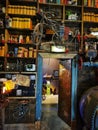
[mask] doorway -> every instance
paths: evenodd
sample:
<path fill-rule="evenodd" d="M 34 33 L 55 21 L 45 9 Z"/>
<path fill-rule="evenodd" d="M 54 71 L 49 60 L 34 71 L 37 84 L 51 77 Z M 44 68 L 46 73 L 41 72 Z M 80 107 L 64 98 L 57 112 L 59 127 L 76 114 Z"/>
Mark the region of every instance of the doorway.
<path fill-rule="evenodd" d="M 64 129 L 70 130 L 70 127 L 62 120 L 61 119 L 58 115 L 58 107 L 61 107 L 58 105 L 59 101 L 59 76 L 61 72 L 60 73 L 61 67 L 61 65 L 60 60 L 52 58 L 43 58 L 43 68 L 42 66 L 43 72 L 43 77 L 42 94 L 42 113 L 41 122 L 42 122 L 46 125 L 44 125 L 40 128 L 46 127 L 48 129 L 52 130 L 54 127 L 54 130 L 66 130 Z M 69 64 L 67 63 L 69 62 L 71 61 L 67 60 L 66 61 L 66 66 L 67 68 L 67 64 L 70 69 L 70 63 Z M 68 72 L 67 69 L 66 70 L 66 72 Z M 69 81 L 67 80 L 66 80 L 67 82 Z M 63 67 L 62 69 L 64 69 Z"/>
<path fill-rule="evenodd" d="M 57 107 L 57 116 L 58 114 L 60 118 L 70 126 L 71 126 L 73 119 L 75 123 L 76 109 L 76 97 L 77 91 L 76 93 L 77 87 L 77 68 L 76 59 L 77 55 L 75 54 L 65 54 L 45 53 L 39 53 L 38 58 L 38 80 L 37 91 L 36 112 L 36 116 L 37 120 L 41 120 L 42 114 L 42 93 L 43 81 L 44 81 L 46 85 L 47 85 L 46 88 L 46 95 L 51 96 L 51 94 L 54 95 L 53 93 L 56 87 L 56 95 L 59 97 L 56 103 Z M 67 72 L 65 78 L 63 81 L 61 76 L 60 78 L 59 75 L 60 74 L 62 74 L 62 71 Z M 68 85 L 61 83 L 65 80 L 66 82 L 69 75 L 70 79 L 70 84 L 66 84 Z M 67 89 L 69 89 L 69 95 L 66 94 L 66 90 Z M 66 103 L 68 102 L 69 108 L 67 105 L 67 110 L 66 107 Z M 54 86 L 54 80 L 57 80 Z M 54 61 L 57 62 L 55 67 Z M 43 76 L 46 79 L 44 80 L 43 80 Z M 49 63 L 51 64 L 53 65 L 49 65 Z M 68 73 L 69 70 L 70 73 Z M 70 97 L 73 96 L 73 98 Z M 49 61 L 51 60 L 52 62 Z M 49 90 L 48 87 L 49 85 Z M 64 92 L 65 92 L 65 93 L 61 93 Z M 45 62 L 44 60 L 45 58 Z M 58 89 L 59 87 L 59 91 Z M 68 100 L 69 97 L 69 101 Z M 49 67 L 46 67 L 47 66 Z M 47 70 L 49 71 L 46 71 Z"/>
<path fill-rule="evenodd" d="M 43 99 L 42 100 L 42 104 L 58 104 L 58 97 L 59 81 L 59 60 L 53 58 L 49 59 L 51 58 L 43 58 L 43 68 L 42 66 L 43 72 L 43 80 L 42 91 L 42 95 Z"/>

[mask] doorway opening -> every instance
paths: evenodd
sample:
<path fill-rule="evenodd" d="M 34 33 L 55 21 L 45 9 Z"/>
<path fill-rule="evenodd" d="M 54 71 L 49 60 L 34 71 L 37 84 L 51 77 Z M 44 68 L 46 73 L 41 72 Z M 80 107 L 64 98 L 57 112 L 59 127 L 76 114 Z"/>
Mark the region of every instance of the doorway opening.
<path fill-rule="evenodd" d="M 75 63 L 76 59 L 76 54 L 67 54 L 63 53 L 59 54 L 51 53 L 39 53 L 38 58 L 38 77 L 37 98 L 36 113 L 37 119 L 41 119 L 43 113 L 42 112 L 46 109 L 44 108 L 43 110 L 43 104 L 52 104 L 52 105 L 56 104 L 55 108 L 52 107 L 51 112 L 54 109 L 57 115 L 57 117 L 61 117 L 59 119 L 61 118 L 64 124 L 64 127 L 67 127 L 66 126 L 64 122 L 66 122 L 69 126 L 73 123 L 71 122 L 74 118 L 75 120 L 76 112 L 76 98 L 77 82 L 76 84 L 77 79 L 77 67 Z M 52 120 L 50 121 L 55 124 L 51 117 L 53 117 L 53 115 L 50 117 L 48 117 Z M 60 124 L 61 123 L 57 123 L 59 127 Z M 73 95 L 73 97 L 73 98 L 70 97 Z M 49 106 L 48 109 L 49 110 L 50 110 Z M 52 123 L 51 127 L 53 125 Z M 75 74 L 76 76 L 74 76 Z M 73 93 L 72 95 L 72 91 Z M 51 115 L 50 113 L 49 115 Z M 55 119 L 57 119 L 56 117 Z"/>
<path fill-rule="evenodd" d="M 58 107 L 61 107 L 59 103 L 60 93 L 58 92 L 61 92 L 62 93 L 60 89 L 59 90 L 60 84 L 59 86 L 60 82 L 60 76 L 62 79 L 61 74 L 61 64 L 63 68 L 63 62 L 64 61 L 60 62 L 60 60 L 52 58 L 43 58 L 43 68 L 42 66 L 43 73 L 43 77 L 42 94 L 42 117 L 41 119 L 43 123 L 44 121 L 46 125 L 47 124 L 48 129 L 52 130 L 54 126 L 54 129 L 58 130 L 63 129 L 68 129 L 69 127 L 69 130 L 70 130 L 70 128 L 63 120 L 61 120 L 59 116 L 58 116 L 60 112 L 59 109 L 62 109 Z M 66 72 L 65 75 L 68 76 L 66 80 L 64 79 L 65 80 L 65 84 L 69 82 L 69 86 L 70 88 L 71 80 L 69 80 L 69 79 L 71 75 L 71 73 L 69 77 L 68 73 L 70 73 L 70 69 L 67 68 L 70 68 L 71 64 L 70 65 L 70 60 L 66 60 L 66 63 L 65 62 L 64 64 L 66 64 Z M 63 69 L 62 67 L 62 71 L 65 71 L 64 67 Z M 65 77 L 64 74 L 63 76 Z M 68 63 L 69 61 L 69 65 Z"/>
<path fill-rule="evenodd" d="M 55 59 L 51 58 L 53 59 L 48 58 L 44 58 L 43 61 L 43 68 L 42 66 L 43 72 L 43 78 L 42 93 L 42 104 L 58 104 L 58 100 L 59 86 L 59 60 Z"/>

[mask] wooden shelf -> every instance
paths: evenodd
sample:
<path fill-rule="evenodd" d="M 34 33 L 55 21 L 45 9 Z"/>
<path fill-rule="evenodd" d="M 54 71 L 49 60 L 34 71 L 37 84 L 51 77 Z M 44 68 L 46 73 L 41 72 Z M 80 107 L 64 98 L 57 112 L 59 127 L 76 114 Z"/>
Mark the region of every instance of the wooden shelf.
<path fill-rule="evenodd" d="M 23 17 L 28 18 L 32 18 L 36 17 L 36 15 L 32 15 L 22 14 L 14 14 L 8 13 L 9 16 L 14 17 L 18 17 L 25 18 Z"/>
<path fill-rule="evenodd" d="M 77 8 L 82 8 L 82 5 L 67 5 L 69 4 L 65 5 L 65 7 Z"/>
<path fill-rule="evenodd" d="M 61 6 L 62 8 L 63 4 L 51 3 L 43 3 L 39 2 L 40 5 L 44 5 L 49 6 L 49 5 L 54 6 Z"/>
<path fill-rule="evenodd" d="M 18 99 L 36 99 L 36 97 L 32 96 L 27 96 L 23 97 L 23 96 L 18 97 L 20 96 L 17 96 L 13 97 L 8 97 L 8 99 L 13 99 L 11 100 Z"/>
<path fill-rule="evenodd" d="M 25 31 L 29 32 L 27 31 L 33 31 L 33 29 L 26 28 L 28 29 L 24 28 L 26 29 L 22 28 L 12 28 L 8 27 L 10 28 L 5 28 L 8 29 L 10 31 L 18 31 L 25 32 L 23 31 L 27 32 Z"/>
<path fill-rule="evenodd" d="M 10 71 L 0 71 L 0 74 L 19 74 L 19 72 L 13 71 L 14 72 Z"/>
<path fill-rule="evenodd" d="M 35 3 L 36 5 L 37 1 L 38 0 L 16 0 L 18 1 L 9 0 L 10 3 L 23 3 L 24 1 L 24 5 L 26 3 L 30 4 L 31 3 Z"/>
<path fill-rule="evenodd" d="M 64 21 L 69 23 L 70 22 L 77 23 L 81 23 L 83 21 L 79 20 L 66 20 Z"/>

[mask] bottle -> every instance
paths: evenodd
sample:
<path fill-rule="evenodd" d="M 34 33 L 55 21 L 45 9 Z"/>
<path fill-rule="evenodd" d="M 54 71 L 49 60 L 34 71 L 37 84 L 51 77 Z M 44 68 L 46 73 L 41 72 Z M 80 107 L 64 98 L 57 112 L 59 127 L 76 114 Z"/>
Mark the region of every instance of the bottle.
<path fill-rule="evenodd" d="M 87 6 L 87 1 L 89 0 L 84 0 L 84 6 Z"/>
<path fill-rule="evenodd" d="M 13 27 L 12 26 L 12 18 L 9 17 L 9 28 Z"/>
<path fill-rule="evenodd" d="M 29 43 L 30 41 L 30 37 L 28 36 L 26 36 L 26 43 Z"/>
<path fill-rule="evenodd" d="M 47 81 L 46 88 L 47 86 L 47 95 L 50 95 L 50 81 Z"/>
<path fill-rule="evenodd" d="M 8 16 L 7 15 L 5 19 L 6 27 L 7 28 L 13 27 L 12 26 L 12 18 L 11 18 Z"/>
<path fill-rule="evenodd" d="M 4 34 L 1 34 L 1 41 L 4 45 L 5 42 L 5 39 Z"/>
<path fill-rule="evenodd" d="M 64 22 L 62 22 L 60 26 L 60 37 L 62 41 L 64 38 L 65 29 Z"/>
<path fill-rule="evenodd" d="M 91 0 L 88 0 L 88 7 L 91 7 Z"/>
<path fill-rule="evenodd" d="M 23 43 L 23 36 L 21 34 L 19 37 L 19 43 Z"/>

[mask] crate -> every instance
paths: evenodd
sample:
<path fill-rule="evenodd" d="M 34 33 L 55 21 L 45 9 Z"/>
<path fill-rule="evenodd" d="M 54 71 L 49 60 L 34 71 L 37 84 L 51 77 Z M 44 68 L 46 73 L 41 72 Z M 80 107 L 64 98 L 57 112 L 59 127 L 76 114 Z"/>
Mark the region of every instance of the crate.
<path fill-rule="evenodd" d="M 36 103 L 35 99 L 11 99 L 9 102 L 8 106 L 5 108 L 4 117 L 5 115 L 4 122 L 6 124 L 10 124 L 25 123 L 34 123 L 35 121 L 35 112 L 36 108 L 34 107 L 36 107 Z"/>

